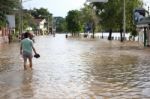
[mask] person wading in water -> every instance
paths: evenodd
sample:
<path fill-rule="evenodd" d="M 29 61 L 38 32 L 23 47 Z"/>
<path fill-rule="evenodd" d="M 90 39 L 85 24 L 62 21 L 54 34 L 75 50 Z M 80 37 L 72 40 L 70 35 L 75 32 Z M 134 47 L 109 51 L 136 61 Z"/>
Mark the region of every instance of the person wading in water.
<path fill-rule="evenodd" d="M 24 70 L 28 69 L 27 68 L 26 64 L 27 66 L 27 58 L 29 61 L 29 65 L 32 70 L 32 59 L 33 55 L 32 54 L 32 49 L 34 52 L 34 54 L 38 54 L 37 53 L 33 45 L 33 42 L 30 38 L 30 34 L 31 33 L 27 32 L 24 34 L 24 38 L 25 39 L 21 40 L 20 53 L 23 57 L 24 61 Z"/>

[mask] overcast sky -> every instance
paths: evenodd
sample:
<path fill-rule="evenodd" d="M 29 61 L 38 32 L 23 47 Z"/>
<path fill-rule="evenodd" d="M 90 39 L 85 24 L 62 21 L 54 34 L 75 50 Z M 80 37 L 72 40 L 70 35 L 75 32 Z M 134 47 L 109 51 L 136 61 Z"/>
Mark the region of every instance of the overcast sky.
<path fill-rule="evenodd" d="M 81 9 L 79 8 L 83 7 L 83 5 L 85 1 L 86 0 L 22 0 L 24 1 L 23 3 L 23 7 L 28 9 L 36 7 L 36 8 L 40 8 L 43 7 L 48 9 L 51 14 L 52 12 L 53 16 L 60 16 L 64 17 L 66 16 L 68 11 L 70 10 L 77 9 Z"/>
<path fill-rule="evenodd" d="M 70 10 L 79 9 L 82 7 L 86 0 L 23 0 L 23 7 L 28 9 L 32 8 L 31 9 L 35 7 L 35 8 L 39 8 L 43 7 L 48 9 L 49 12 L 53 14 L 53 16 L 60 16 L 64 17 L 66 16 L 68 11 Z M 142 0 L 145 2 L 146 6 L 150 6 L 150 0 Z M 148 9 L 148 7 L 145 8 Z"/>

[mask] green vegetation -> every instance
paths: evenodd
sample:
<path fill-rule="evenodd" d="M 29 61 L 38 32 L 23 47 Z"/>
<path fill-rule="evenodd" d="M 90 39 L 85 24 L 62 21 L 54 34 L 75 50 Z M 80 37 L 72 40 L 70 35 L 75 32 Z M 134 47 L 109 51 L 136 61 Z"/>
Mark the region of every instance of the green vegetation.
<path fill-rule="evenodd" d="M 65 18 L 59 17 L 54 17 L 56 28 L 56 32 L 59 33 L 63 33 L 67 32 L 66 23 L 66 22 Z"/>
<path fill-rule="evenodd" d="M 2 27 L 6 25 L 7 21 L 5 15 L 2 13 L 0 13 L 0 27 Z"/>
<path fill-rule="evenodd" d="M 66 19 L 67 27 L 68 31 L 72 33 L 72 35 L 76 35 L 75 34 L 80 32 L 81 30 L 81 25 L 80 12 L 76 10 L 71 10 L 73 11 L 69 11 L 67 16 Z"/>
<path fill-rule="evenodd" d="M 6 26 L 7 22 L 6 20 L 6 16 L 4 15 L 8 14 L 12 14 L 15 10 L 16 9 L 20 8 L 19 7 L 19 0 L 0 0 L 0 27 L 2 27 Z"/>
<path fill-rule="evenodd" d="M 84 7 L 79 10 L 73 10 L 69 11 L 67 16 L 64 18 L 60 17 L 56 17 L 52 18 L 52 15 L 47 9 L 43 8 L 38 9 L 36 8 L 29 10 L 22 9 L 23 15 L 23 29 L 27 28 L 29 26 L 33 27 L 31 28 L 36 28 L 36 26 L 33 20 L 36 18 L 41 18 L 46 19 L 47 23 L 46 25 L 52 26 L 55 25 L 56 27 L 56 32 L 60 32 L 58 33 L 65 32 L 69 32 L 75 35 L 85 31 L 85 25 L 90 24 L 91 26 L 91 31 L 93 34 L 93 38 L 94 36 L 95 31 L 107 31 L 111 32 L 116 31 L 114 32 L 120 31 L 122 30 L 123 24 L 123 1 L 121 0 L 108 0 L 108 2 L 106 3 L 99 3 L 101 2 L 93 3 L 88 4 L 90 5 L 84 4 Z M 6 24 L 7 23 L 5 15 L 8 14 L 15 14 L 16 16 L 16 31 L 20 30 L 19 29 L 20 17 L 19 11 L 20 7 L 20 0 L 1 0 L 0 3 L 0 27 L 4 27 Z M 125 0 L 126 2 L 126 28 L 127 32 L 132 32 L 132 35 L 136 36 L 135 35 L 135 27 L 133 23 L 133 11 L 135 8 L 142 7 L 143 5 L 143 1 L 141 0 Z M 55 23 L 53 22 L 54 20 L 55 22 Z"/>
<path fill-rule="evenodd" d="M 113 31 L 118 31 L 122 32 L 123 28 L 123 16 L 124 4 L 122 0 L 110 0 L 106 3 L 93 3 L 93 6 L 96 6 L 98 12 L 97 15 L 98 13 L 100 20 L 101 18 L 101 22 L 100 24 L 103 30 L 108 31 L 110 32 L 110 35 L 108 39 L 111 40 L 111 32 Z M 125 11 L 126 17 L 126 32 L 128 32 L 132 31 L 134 26 L 133 21 L 133 11 L 135 8 L 142 7 L 143 3 L 143 1 L 141 0 L 125 0 L 125 5 L 126 5 L 125 9 L 126 13 Z M 123 41 L 122 35 L 121 37 L 121 41 Z"/>
<path fill-rule="evenodd" d="M 81 30 L 77 32 L 82 32 L 85 27 L 86 24 L 91 24 L 92 31 L 93 35 L 94 38 L 94 32 L 97 31 L 109 31 L 110 33 L 109 39 L 111 40 L 111 34 L 113 31 L 118 32 L 122 32 L 123 28 L 123 8 L 124 10 L 123 1 L 121 0 L 108 0 L 108 2 L 107 3 L 103 3 L 99 2 L 88 4 L 90 5 L 85 4 L 83 8 L 82 8 L 78 11 L 73 11 L 75 10 L 69 11 L 69 12 L 66 18 L 67 20 L 67 24 L 68 30 L 69 32 L 73 32 L 76 27 L 81 28 Z M 126 32 L 130 32 L 132 31 L 134 27 L 133 20 L 133 10 L 136 8 L 142 7 L 143 5 L 143 1 L 141 0 L 125 0 L 126 10 Z M 79 25 L 74 23 L 73 21 L 79 22 L 81 24 Z M 72 12 L 80 12 L 80 17 L 79 14 L 75 14 Z M 78 26 L 75 26 L 76 25 Z"/>
<path fill-rule="evenodd" d="M 82 21 L 81 19 L 82 25 L 83 27 L 81 28 L 85 28 L 85 25 L 90 24 L 92 29 L 93 37 L 94 39 L 94 36 L 95 30 L 99 28 L 99 24 L 98 26 L 99 20 L 98 15 L 96 15 L 96 9 L 94 9 L 92 5 L 86 5 L 85 3 L 84 8 L 81 8 L 80 14 L 81 12 L 81 17 Z"/>
<path fill-rule="evenodd" d="M 106 30 L 113 29 L 113 31 L 116 31 L 123 27 L 123 1 L 121 0 L 110 0 L 106 3 L 93 3 L 93 6 L 97 6 L 96 7 L 99 12 L 98 13 L 102 21 L 101 24 L 103 28 L 104 29 Z M 125 0 L 126 10 L 126 22 L 127 26 L 126 24 L 127 31 L 131 31 L 133 29 L 130 27 L 133 27 L 133 11 L 135 8 L 142 7 L 142 0 Z"/>
<path fill-rule="evenodd" d="M 28 14 L 30 14 L 30 16 L 34 19 L 32 20 L 40 18 L 41 19 L 46 19 L 47 23 L 46 25 L 45 23 L 46 27 L 49 26 L 47 25 L 52 26 L 52 14 L 47 10 L 49 9 L 41 8 L 37 9 L 37 8 L 32 9 L 34 10 L 28 10 Z M 28 21 L 31 22 L 27 24 L 29 25 L 30 23 L 30 25 L 34 30 L 36 27 L 35 23 L 32 23 L 35 21 Z M 28 20 L 29 20 L 29 19 L 28 18 Z M 50 24 L 48 24 L 48 23 L 49 23 Z"/>

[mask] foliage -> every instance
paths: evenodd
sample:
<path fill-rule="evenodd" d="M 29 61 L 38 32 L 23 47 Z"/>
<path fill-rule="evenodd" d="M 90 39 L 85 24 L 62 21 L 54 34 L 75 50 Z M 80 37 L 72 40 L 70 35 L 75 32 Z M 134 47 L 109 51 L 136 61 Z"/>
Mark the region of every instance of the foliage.
<path fill-rule="evenodd" d="M 81 21 L 84 27 L 85 27 L 86 24 L 91 24 L 92 25 L 93 24 L 94 25 L 93 29 L 96 28 L 97 24 L 98 26 L 99 20 L 99 19 L 97 15 L 96 16 L 96 11 L 92 5 L 88 5 L 84 4 L 84 8 L 81 9 Z"/>
<path fill-rule="evenodd" d="M 131 36 L 135 37 L 139 34 L 138 33 L 135 26 L 134 26 L 131 31 Z"/>
<path fill-rule="evenodd" d="M 2 13 L 0 13 L 0 27 L 5 26 L 7 22 L 5 15 Z"/>
<path fill-rule="evenodd" d="M 32 10 L 30 10 L 31 15 L 35 18 L 44 18 L 49 16 L 52 17 L 52 16 L 51 12 L 50 14 L 48 10 L 44 8 L 40 8 L 40 9 L 35 8 Z"/>
<path fill-rule="evenodd" d="M 84 4 L 84 8 L 79 9 L 81 10 L 81 22 L 85 24 L 92 21 L 93 13 L 93 11 L 92 6 Z"/>
<path fill-rule="evenodd" d="M 97 15 L 98 13 L 99 15 L 101 20 L 101 24 L 103 29 L 107 30 L 111 28 L 115 31 L 117 31 L 121 28 L 123 27 L 123 1 L 121 0 L 108 0 L 108 2 L 106 3 L 93 3 L 94 7 L 95 5 L 98 11 Z M 141 7 L 142 3 L 142 1 L 140 0 L 125 0 L 126 2 L 125 1 L 126 9 L 126 22 L 127 26 L 126 24 L 127 27 L 126 27 L 128 31 L 132 29 L 130 28 L 133 27 L 133 19 L 132 21 L 133 17 L 132 19 L 133 15 L 133 12 L 134 8 Z"/>
<path fill-rule="evenodd" d="M 52 27 L 52 15 L 48 10 L 44 8 L 40 8 L 40 9 L 35 8 L 32 10 L 30 10 L 31 15 L 36 19 L 40 18 L 45 19 L 46 19 L 47 23 L 46 25 L 48 25 L 49 22 L 49 26 L 50 24 Z"/>
<path fill-rule="evenodd" d="M 96 14 L 96 10 L 94 6 L 90 5 L 88 5 L 84 4 L 84 8 L 81 9 L 81 19 L 83 24 L 84 32 L 86 32 L 86 28 L 88 24 L 90 25 L 93 33 L 93 37 L 94 37 L 94 33 L 96 29 L 96 27 L 98 27 L 99 20 Z"/>
<path fill-rule="evenodd" d="M 23 28 L 24 29 L 25 29 L 30 26 L 33 28 L 34 26 L 35 28 L 34 18 L 32 15 L 31 17 L 30 10 L 22 10 L 22 17 L 23 19 L 22 20 L 23 24 L 22 22 Z M 18 25 L 22 25 L 20 23 L 21 20 L 20 19 L 20 16 L 21 18 L 20 13 L 17 13 L 15 14 L 16 18 L 15 16 L 16 20 L 16 31 L 19 31 L 20 26 Z"/>
<path fill-rule="evenodd" d="M 18 9 L 20 5 L 19 1 L 21 0 L 0 0 L 0 11 L 6 14 L 7 13 L 13 12 L 13 10 Z"/>
<path fill-rule="evenodd" d="M 0 0 L 0 27 L 1 27 L 5 26 L 7 22 L 6 19 L 6 14 L 10 14 L 14 13 L 14 10 L 19 8 L 19 0 Z"/>
<path fill-rule="evenodd" d="M 56 22 L 55 20 L 56 30 L 56 32 L 60 32 L 58 33 L 62 32 L 66 32 L 67 31 L 66 28 L 66 22 L 64 18 L 60 17 L 55 17 Z"/>
<path fill-rule="evenodd" d="M 34 28 L 35 27 L 34 18 L 35 17 L 31 16 L 29 12 L 27 12 L 23 14 L 23 27 L 24 29 L 30 26 L 30 27 Z"/>
<path fill-rule="evenodd" d="M 76 33 L 80 31 L 81 29 L 80 15 L 80 12 L 77 10 L 72 10 L 70 11 L 69 11 L 67 16 L 66 17 L 67 28 L 69 32 L 74 33 Z"/>

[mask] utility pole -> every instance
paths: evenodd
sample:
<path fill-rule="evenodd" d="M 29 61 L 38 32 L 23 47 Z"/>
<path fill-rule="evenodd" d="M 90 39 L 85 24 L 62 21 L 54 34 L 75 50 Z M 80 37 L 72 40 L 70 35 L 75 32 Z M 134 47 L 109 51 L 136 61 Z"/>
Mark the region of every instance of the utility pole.
<path fill-rule="evenodd" d="M 148 17 L 149 15 L 149 5 L 148 7 Z"/>
<path fill-rule="evenodd" d="M 20 35 L 23 31 L 23 18 L 22 5 L 22 0 L 20 0 L 20 10 L 19 15 L 20 15 L 19 20 L 20 24 L 19 22 L 19 33 Z"/>
<path fill-rule="evenodd" d="M 20 21 L 19 26 L 19 34 L 23 33 L 23 4 L 21 3 L 30 1 L 32 0 L 28 0 L 22 1 L 24 0 L 18 0 L 20 1 L 20 5 L 18 6 L 20 6 L 19 13 L 19 23 Z"/>
<path fill-rule="evenodd" d="M 126 27 L 126 6 L 125 2 L 126 4 L 125 0 L 123 2 L 123 37 L 125 41 L 125 39 Z"/>
<path fill-rule="evenodd" d="M 51 25 L 52 23 L 51 27 L 51 31 L 52 29 L 51 34 L 53 34 L 53 17 L 52 15 L 52 20 Z"/>
<path fill-rule="evenodd" d="M 47 31 L 49 35 L 49 16 L 48 14 L 48 18 L 47 27 Z"/>

